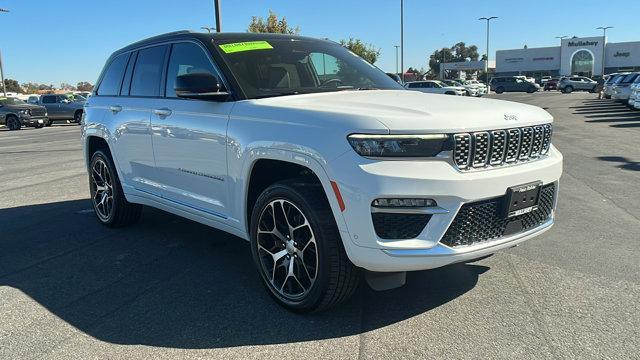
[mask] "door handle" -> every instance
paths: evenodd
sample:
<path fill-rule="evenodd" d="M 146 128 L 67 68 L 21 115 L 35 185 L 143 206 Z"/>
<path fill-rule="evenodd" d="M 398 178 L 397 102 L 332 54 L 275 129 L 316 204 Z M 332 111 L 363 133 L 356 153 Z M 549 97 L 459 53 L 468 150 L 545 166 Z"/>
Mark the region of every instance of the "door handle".
<path fill-rule="evenodd" d="M 159 109 L 154 109 L 153 112 L 156 115 L 160 117 L 166 117 L 171 115 L 172 113 L 172 111 L 170 109 L 166 108 L 161 108 Z"/>
<path fill-rule="evenodd" d="M 116 105 L 112 106 L 109 107 L 109 108 L 113 113 L 117 113 L 121 111 L 122 111 L 122 106 Z"/>

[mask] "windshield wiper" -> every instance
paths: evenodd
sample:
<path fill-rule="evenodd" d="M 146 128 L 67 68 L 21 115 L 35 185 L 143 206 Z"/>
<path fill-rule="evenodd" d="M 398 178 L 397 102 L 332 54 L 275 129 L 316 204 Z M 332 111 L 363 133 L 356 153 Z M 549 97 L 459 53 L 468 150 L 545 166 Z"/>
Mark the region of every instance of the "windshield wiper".
<path fill-rule="evenodd" d="M 282 96 L 297 95 L 302 93 L 298 91 L 291 91 L 289 92 L 280 92 L 267 94 L 263 94 L 257 95 L 253 97 L 254 99 L 265 98 Z"/>

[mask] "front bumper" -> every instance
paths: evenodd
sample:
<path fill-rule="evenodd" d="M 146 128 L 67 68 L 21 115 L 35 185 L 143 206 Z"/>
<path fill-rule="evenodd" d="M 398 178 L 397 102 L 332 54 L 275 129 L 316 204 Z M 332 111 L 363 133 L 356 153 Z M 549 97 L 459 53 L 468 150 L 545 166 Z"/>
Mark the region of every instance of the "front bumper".
<path fill-rule="evenodd" d="M 46 116 L 37 116 L 21 115 L 20 118 L 21 123 L 26 126 L 42 126 L 48 122 L 48 117 Z"/>
<path fill-rule="evenodd" d="M 457 262 L 471 260 L 517 244 L 546 231 L 553 223 L 553 210 L 548 221 L 530 230 L 467 246 L 449 247 L 440 241 L 464 204 L 504 196 L 508 187 L 539 181 L 544 184 L 557 183 L 562 171 L 562 156 L 553 146 L 546 157 L 537 160 L 513 166 L 500 167 L 489 170 L 462 172 L 456 169 L 445 159 L 429 160 L 377 161 L 365 159 L 352 152 L 345 154 L 331 163 L 332 172 L 339 175 L 336 179 L 347 207 L 342 214 L 347 228 L 341 232 L 348 256 L 355 265 L 371 271 L 389 272 L 394 271 L 410 271 L 434 268 Z M 374 228 L 371 212 L 372 200 L 382 197 L 428 198 L 435 200 L 442 210 L 432 215 L 425 227 L 415 238 L 403 240 L 391 240 L 379 238 Z"/>

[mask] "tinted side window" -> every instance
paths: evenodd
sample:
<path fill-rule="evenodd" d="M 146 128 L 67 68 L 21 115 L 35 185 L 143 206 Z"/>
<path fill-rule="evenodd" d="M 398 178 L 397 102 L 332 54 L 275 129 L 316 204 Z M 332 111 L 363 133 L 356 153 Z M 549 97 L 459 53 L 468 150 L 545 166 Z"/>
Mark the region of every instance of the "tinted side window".
<path fill-rule="evenodd" d="M 408 88 L 417 88 L 418 86 L 418 84 L 414 83 L 409 83 L 408 86 Z"/>
<path fill-rule="evenodd" d="M 128 61 L 129 54 L 122 54 L 113 59 L 113 60 L 109 65 L 102 80 L 96 93 L 99 95 L 108 96 L 113 96 L 118 95 L 120 88 L 124 71 Z"/>
<path fill-rule="evenodd" d="M 52 103 L 56 103 L 56 96 L 54 95 L 50 95 L 52 96 L 42 96 L 42 103 L 50 104 Z"/>
<path fill-rule="evenodd" d="M 157 46 L 155 47 L 147 48 L 139 51 L 134 70 L 131 82 L 130 95 L 135 96 L 159 96 L 160 92 L 160 86 L 162 74 L 162 67 L 167 46 Z"/>
<path fill-rule="evenodd" d="M 209 73 L 218 76 L 207 56 L 199 46 L 193 43 L 177 43 L 172 46 L 171 54 L 167 71 L 166 92 L 166 97 L 176 97 L 174 88 L 177 75 L 178 76 L 191 73 Z"/>

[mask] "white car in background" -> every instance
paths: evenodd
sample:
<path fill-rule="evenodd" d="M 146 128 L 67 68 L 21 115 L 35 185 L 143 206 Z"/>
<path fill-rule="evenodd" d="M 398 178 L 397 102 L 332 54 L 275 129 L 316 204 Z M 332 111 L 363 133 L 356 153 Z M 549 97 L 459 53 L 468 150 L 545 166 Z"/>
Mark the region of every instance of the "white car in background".
<path fill-rule="evenodd" d="M 406 89 L 411 90 L 418 91 L 426 93 L 431 93 L 451 95 L 456 95 L 461 96 L 466 95 L 466 90 L 462 87 L 453 86 L 449 86 L 440 81 L 434 80 L 426 80 L 424 81 L 419 81 L 409 82 L 404 85 Z"/>
<path fill-rule="evenodd" d="M 635 81 L 630 87 L 630 93 L 628 101 L 628 106 L 631 108 L 640 109 L 640 76 L 638 77 L 637 77 Z"/>
<path fill-rule="evenodd" d="M 480 82 L 477 80 L 465 80 L 461 83 L 465 86 L 475 87 L 477 92 L 477 96 L 479 97 L 486 94 L 487 92 L 487 87 L 484 83 Z"/>
<path fill-rule="evenodd" d="M 478 88 L 474 86 L 469 86 L 465 85 L 458 81 L 454 80 L 443 80 L 442 82 L 448 86 L 461 88 L 465 90 L 467 96 L 477 97 L 478 96 Z"/>

